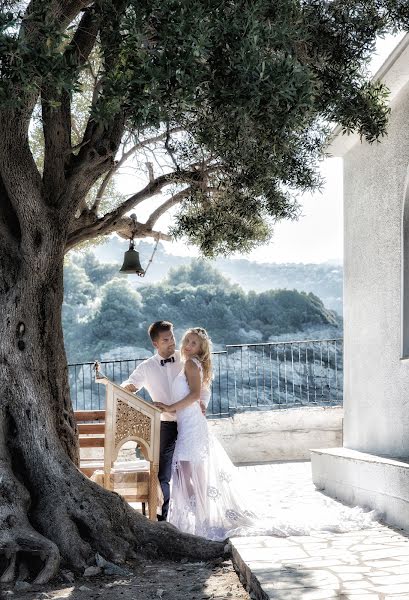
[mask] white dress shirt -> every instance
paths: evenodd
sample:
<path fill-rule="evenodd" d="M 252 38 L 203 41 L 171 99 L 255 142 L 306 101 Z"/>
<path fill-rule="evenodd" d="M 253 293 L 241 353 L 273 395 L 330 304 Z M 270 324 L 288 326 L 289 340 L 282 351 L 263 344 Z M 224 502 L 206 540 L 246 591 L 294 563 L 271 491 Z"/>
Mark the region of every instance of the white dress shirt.
<path fill-rule="evenodd" d="M 174 362 L 167 362 L 162 367 L 161 362 L 163 358 L 157 353 L 139 364 L 127 380 L 120 385 L 123 386 L 128 384 L 132 384 L 138 389 L 145 388 L 148 392 L 153 402 L 160 402 L 166 405 L 173 404 L 172 395 L 172 385 L 175 378 L 183 368 L 179 351 L 175 351 L 174 356 Z M 176 421 L 176 413 L 161 412 L 161 421 Z"/>

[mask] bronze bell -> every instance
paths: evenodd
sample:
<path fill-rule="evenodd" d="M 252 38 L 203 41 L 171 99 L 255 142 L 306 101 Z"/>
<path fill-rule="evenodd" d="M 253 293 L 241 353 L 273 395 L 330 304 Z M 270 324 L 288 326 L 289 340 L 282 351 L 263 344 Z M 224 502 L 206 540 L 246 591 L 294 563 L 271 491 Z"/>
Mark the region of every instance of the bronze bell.
<path fill-rule="evenodd" d="M 124 253 L 124 261 L 122 266 L 120 272 L 124 274 L 136 274 L 142 277 L 145 275 L 145 271 L 141 266 L 139 258 L 139 252 L 134 249 L 134 243 L 131 239 L 129 250 Z"/>

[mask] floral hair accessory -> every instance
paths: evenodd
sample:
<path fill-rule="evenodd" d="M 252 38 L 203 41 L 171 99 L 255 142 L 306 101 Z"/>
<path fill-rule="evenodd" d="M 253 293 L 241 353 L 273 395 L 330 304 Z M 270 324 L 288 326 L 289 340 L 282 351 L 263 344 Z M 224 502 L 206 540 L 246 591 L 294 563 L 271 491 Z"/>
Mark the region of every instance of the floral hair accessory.
<path fill-rule="evenodd" d="M 198 335 L 200 337 L 210 342 L 211 341 L 209 336 L 204 328 L 196 327 L 198 328 L 192 328 L 192 331 Z"/>

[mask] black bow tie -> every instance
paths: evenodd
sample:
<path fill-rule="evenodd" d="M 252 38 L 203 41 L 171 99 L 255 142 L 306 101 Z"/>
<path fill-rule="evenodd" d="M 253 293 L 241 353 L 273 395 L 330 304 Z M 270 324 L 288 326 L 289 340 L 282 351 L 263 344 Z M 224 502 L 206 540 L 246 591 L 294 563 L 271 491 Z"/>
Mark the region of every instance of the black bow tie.
<path fill-rule="evenodd" d="M 165 359 L 161 359 L 160 362 L 161 366 L 163 366 L 167 363 L 174 363 L 175 361 L 174 357 L 172 355 L 172 357 Z"/>

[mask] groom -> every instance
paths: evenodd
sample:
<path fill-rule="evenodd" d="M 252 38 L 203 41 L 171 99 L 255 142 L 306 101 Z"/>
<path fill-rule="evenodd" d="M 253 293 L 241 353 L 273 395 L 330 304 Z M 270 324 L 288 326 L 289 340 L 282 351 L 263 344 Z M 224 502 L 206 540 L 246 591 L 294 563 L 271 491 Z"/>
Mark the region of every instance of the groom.
<path fill-rule="evenodd" d="M 127 380 L 120 384 L 128 391 L 135 392 L 142 388 L 147 390 L 153 402 L 158 402 L 168 405 L 172 403 L 171 393 L 173 381 L 181 369 L 180 353 L 176 349 L 176 344 L 173 329 L 173 324 L 167 321 L 156 321 L 147 329 L 152 343 L 157 352 L 151 357 L 139 364 Z M 162 507 L 162 514 L 158 516 L 158 520 L 166 520 L 169 506 L 171 469 L 172 461 L 177 435 L 176 413 L 161 412 L 160 449 L 159 470 L 158 476 L 163 494 L 164 501 Z"/>

